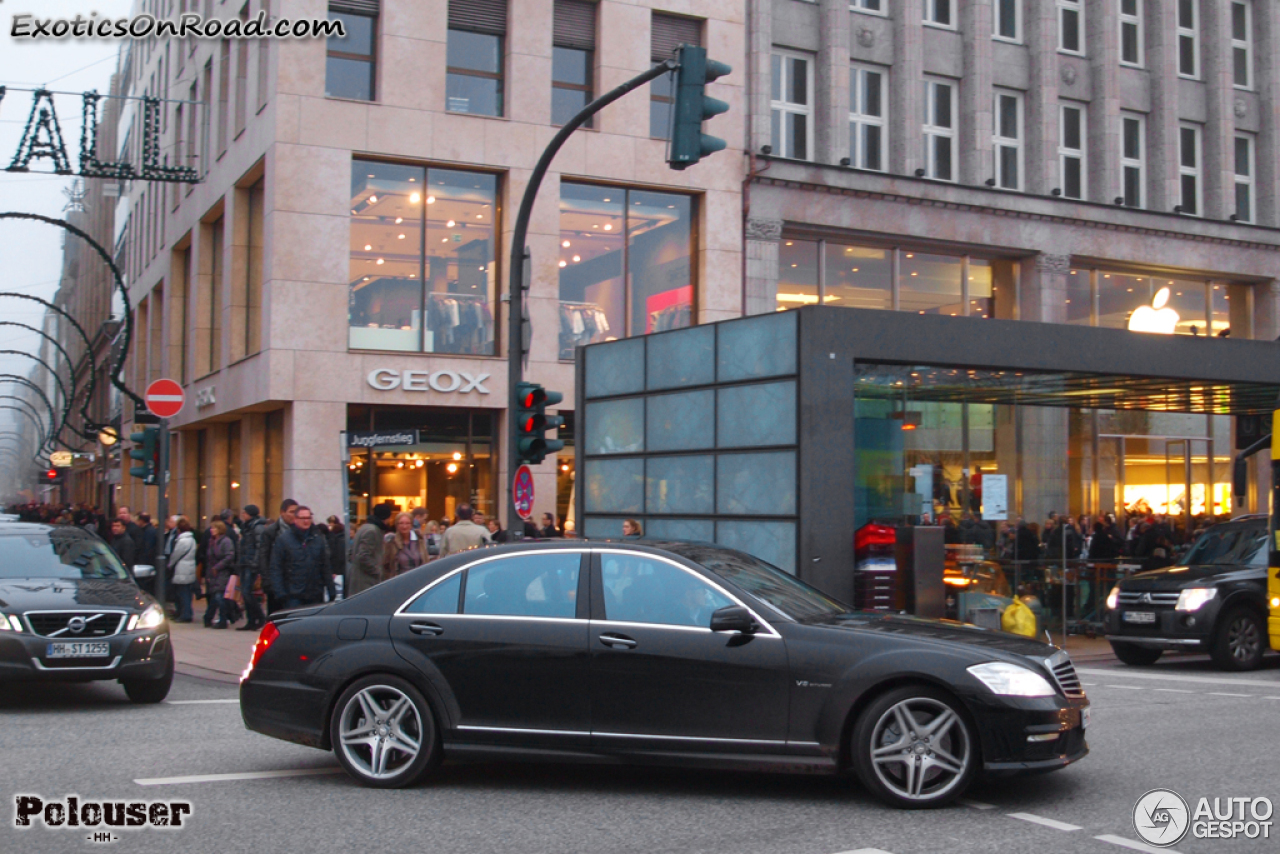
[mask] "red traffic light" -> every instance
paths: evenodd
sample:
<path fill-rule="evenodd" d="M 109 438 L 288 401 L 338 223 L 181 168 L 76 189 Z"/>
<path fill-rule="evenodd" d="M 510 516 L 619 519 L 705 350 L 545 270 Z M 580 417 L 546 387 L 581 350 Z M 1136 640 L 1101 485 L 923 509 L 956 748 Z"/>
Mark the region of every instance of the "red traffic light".
<path fill-rule="evenodd" d="M 48 478 L 52 480 L 56 478 L 58 473 L 56 469 L 50 468 L 46 473 Z"/>

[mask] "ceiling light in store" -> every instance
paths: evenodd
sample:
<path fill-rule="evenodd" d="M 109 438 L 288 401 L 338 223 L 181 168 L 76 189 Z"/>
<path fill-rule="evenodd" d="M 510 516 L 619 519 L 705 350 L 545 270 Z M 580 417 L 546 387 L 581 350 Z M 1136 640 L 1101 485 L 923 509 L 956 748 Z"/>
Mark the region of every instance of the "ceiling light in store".
<path fill-rule="evenodd" d="M 232 481 L 230 485 L 231 489 L 236 489 L 240 488 L 240 483 L 235 481 Z"/>
<path fill-rule="evenodd" d="M 424 467 L 425 463 L 424 460 L 418 459 L 415 464 L 415 467 L 420 468 Z"/>
<path fill-rule="evenodd" d="M 436 200 L 437 199 L 433 196 L 429 195 L 426 200 L 428 205 L 429 204 L 434 204 Z"/>
<path fill-rule="evenodd" d="M 446 222 L 446 227 L 447 227 L 451 228 L 456 226 L 456 221 L 451 219 Z"/>
<path fill-rule="evenodd" d="M 447 238 L 442 238 L 441 242 L 444 243 L 448 243 L 448 238 L 446 237 Z"/>
<path fill-rule="evenodd" d="M 366 175 L 369 178 L 374 178 L 375 176 L 375 175 L 371 173 Z"/>
<path fill-rule="evenodd" d="M 458 469 L 458 465 L 455 463 L 449 463 L 446 468 L 450 474 L 456 473 Z"/>
<path fill-rule="evenodd" d="M 607 202 L 606 203 L 611 201 L 611 198 L 605 198 L 604 197 L 603 202 Z"/>
<path fill-rule="evenodd" d="M 608 231 L 612 230 L 612 224 L 605 224 L 604 226 L 604 230 Z"/>
<path fill-rule="evenodd" d="M 918 272 L 913 271 L 911 274 L 912 277 L 918 276 Z"/>
<path fill-rule="evenodd" d="M 363 247 L 365 251 L 371 251 L 372 247 L 371 244 L 367 244 Z"/>
<path fill-rule="evenodd" d="M 403 240 L 407 236 L 403 233 L 402 233 L 398 235 L 398 239 Z"/>
<path fill-rule="evenodd" d="M 405 465 L 404 461 L 397 461 L 396 466 L 396 468 L 400 469 L 404 469 Z"/>
<path fill-rule="evenodd" d="M 407 180 L 409 180 L 409 182 L 416 182 L 416 178 L 415 177 L 411 177 Z"/>
<path fill-rule="evenodd" d="M 483 219 L 483 214 L 476 214 L 476 219 L 480 220 Z"/>
<path fill-rule="evenodd" d="M 563 260 L 560 260 L 558 264 L 559 267 L 563 268 L 567 266 L 567 262 Z"/>
<path fill-rule="evenodd" d="M 568 464 L 562 464 L 561 466 L 561 470 L 566 472 L 570 469 L 569 468 Z"/>
<path fill-rule="evenodd" d="M 369 199 L 369 204 L 376 204 L 378 200 L 376 195 L 371 195 Z"/>
<path fill-rule="evenodd" d="M 375 263 L 378 265 L 383 265 L 386 261 L 382 258 L 378 258 Z"/>
<path fill-rule="evenodd" d="M 581 256 L 579 255 L 574 255 L 572 259 L 574 263 L 577 263 L 581 261 Z"/>
<path fill-rule="evenodd" d="M 456 461 L 460 461 L 462 458 L 462 454 L 459 452 L 453 452 L 452 458 Z"/>
<path fill-rule="evenodd" d="M 908 253 L 904 256 L 909 259 L 914 257 L 914 253 Z"/>
<path fill-rule="evenodd" d="M 395 220 L 395 224 L 399 224 L 403 223 L 403 217 L 397 217 Z"/>
<path fill-rule="evenodd" d="M 410 194 L 410 203 L 416 204 L 421 201 L 421 197 L 419 193 L 415 192 Z"/>
<path fill-rule="evenodd" d="M 567 239 L 562 241 L 562 244 L 561 244 L 563 248 L 568 248 L 571 246 L 571 242 Z"/>

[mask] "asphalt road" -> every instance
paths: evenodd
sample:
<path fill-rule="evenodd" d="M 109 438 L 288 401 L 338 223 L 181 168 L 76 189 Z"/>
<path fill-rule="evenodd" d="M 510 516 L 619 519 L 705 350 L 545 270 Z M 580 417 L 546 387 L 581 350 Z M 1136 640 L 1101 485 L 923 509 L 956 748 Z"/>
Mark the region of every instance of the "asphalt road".
<path fill-rule="evenodd" d="M 232 684 L 179 676 L 166 704 L 134 707 L 115 683 L 75 686 L 6 686 L 0 690 L 0 789 L 6 798 L 0 852 L 265 852 L 429 851 L 433 854 L 598 852 L 602 854 L 785 854 L 1018 852 L 1123 854 L 1135 842 L 1132 812 L 1136 799 L 1154 787 L 1171 787 L 1194 805 L 1198 798 L 1264 796 L 1280 807 L 1280 657 L 1271 657 L 1263 671 L 1242 675 L 1216 673 L 1203 658 L 1161 663 L 1153 668 L 1081 667 L 1093 707 L 1089 757 L 1063 772 L 975 786 L 967 803 L 932 812 L 900 812 L 880 806 L 851 779 L 567 765 L 446 764 L 430 782 L 407 791 L 374 791 L 355 786 L 329 754 L 273 740 L 244 730 Z M 14 803 L 18 794 L 107 800 L 190 800 L 193 813 L 181 829 L 119 830 L 114 844 L 94 844 L 82 829 L 14 828 Z M 1173 849 L 1184 853 L 1280 852 L 1278 814 L 1269 840 L 1184 840 Z M 307 775 L 189 781 L 168 778 L 299 770 Z"/>

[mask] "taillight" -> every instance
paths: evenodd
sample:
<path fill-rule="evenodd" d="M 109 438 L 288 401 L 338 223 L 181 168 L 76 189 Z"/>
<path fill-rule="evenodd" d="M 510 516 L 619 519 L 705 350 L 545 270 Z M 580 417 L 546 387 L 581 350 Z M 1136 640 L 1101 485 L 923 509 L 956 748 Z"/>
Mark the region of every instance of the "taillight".
<path fill-rule="evenodd" d="M 259 661 L 261 657 L 280 635 L 279 631 L 273 622 L 268 621 L 264 625 L 254 646 L 249 664 L 242 674 L 241 681 L 247 679 Z"/>

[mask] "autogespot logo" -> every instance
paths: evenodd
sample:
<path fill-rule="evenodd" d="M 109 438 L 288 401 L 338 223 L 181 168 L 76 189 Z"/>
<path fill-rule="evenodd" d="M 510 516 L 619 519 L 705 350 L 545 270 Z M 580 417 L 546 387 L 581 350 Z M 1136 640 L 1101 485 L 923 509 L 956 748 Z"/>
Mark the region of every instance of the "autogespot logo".
<path fill-rule="evenodd" d="M 1142 796 L 1135 805 L 1133 813 L 1133 822 L 1136 831 L 1145 842 L 1158 847 L 1167 847 L 1176 844 L 1186 835 L 1190 821 L 1188 806 L 1185 800 L 1174 791 L 1166 789 L 1153 789 Z"/>

